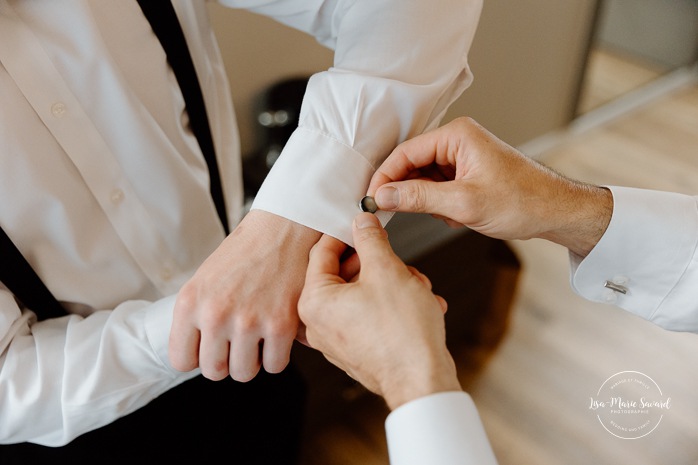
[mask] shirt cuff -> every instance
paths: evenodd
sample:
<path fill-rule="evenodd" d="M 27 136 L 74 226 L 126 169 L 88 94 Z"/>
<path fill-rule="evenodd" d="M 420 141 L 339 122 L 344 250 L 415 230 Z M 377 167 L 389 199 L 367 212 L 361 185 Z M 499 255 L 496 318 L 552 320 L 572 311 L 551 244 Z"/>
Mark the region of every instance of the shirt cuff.
<path fill-rule="evenodd" d="M 461 392 L 444 392 L 422 397 L 401 406 L 393 411 L 386 420 L 386 434 L 391 465 L 399 465 L 437 463 L 441 465 L 466 465 L 470 464 L 485 465 L 496 464 L 497 462 L 474 403 L 467 393 Z"/>
<path fill-rule="evenodd" d="M 375 169 L 363 156 L 352 148 L 323 133 L 299 127 L 292 135 L 286 144 L 283 153 L 275 163 L 256 196 L 251 208 L 267 211 L 332 236 L 352 246 L 352 223 L 355 216 L 360 212 L 359 202 L 365 194 Z M 379 211 L 376 215 L 385 226 L 393 213 Z"/>
<path fill-rule="evenodd" d="M 614 201 L 613 214 L 605 234 L 586 258 L 582 259 L 571 254 L 571 286 L 578 294 L 589 300 L 614 304 L 667 329 L 687 330 L 684 312 L 690 309 L 661 307 L 667 297 L 676 287 L 693 261 L 698 239 L 698 217 L 695 198 L 683 194 L 622 187 L 610 187 Z M 605 287 L 607 280 L 616 290 Z"/>

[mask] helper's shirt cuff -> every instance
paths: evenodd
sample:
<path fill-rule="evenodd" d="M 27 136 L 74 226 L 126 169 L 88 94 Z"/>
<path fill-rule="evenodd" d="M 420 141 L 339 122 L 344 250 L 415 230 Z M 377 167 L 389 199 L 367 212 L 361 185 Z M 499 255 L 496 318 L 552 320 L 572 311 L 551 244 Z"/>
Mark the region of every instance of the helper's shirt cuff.
<path fill-rule="evenodd" d="M 420 398 L 403 405 L 393 411 L 386 420 L 386 432 L 391 465 L 423 464 L 456 465 L 491 465 L 497 462 L 474 403 L 467 393 L 460 391 L 438 393 Z"/>
<path fill-rule="evenodd" d="M 682 194 L 623 187 L 610 187 L 614 200 L 613 216 L 604 235 L 588 256 L 583 259 L 570 254 L 572 288 L 580 295 L 588 300 L 613 304 L 638 315 L 667 329 L 695 331 L 698 327 L 698 319 L 695 314 L 695 305 L 683 305 L 678 302 L 669 306 L 664 305 L 668 296 L 674 292 L 688 269 L 696 265 L 695 253 L 698 240 L 698 216 L 695 198 Z M 608 280 L 608 286 L 623 289 L 625 293 L 604 286 Z"/>

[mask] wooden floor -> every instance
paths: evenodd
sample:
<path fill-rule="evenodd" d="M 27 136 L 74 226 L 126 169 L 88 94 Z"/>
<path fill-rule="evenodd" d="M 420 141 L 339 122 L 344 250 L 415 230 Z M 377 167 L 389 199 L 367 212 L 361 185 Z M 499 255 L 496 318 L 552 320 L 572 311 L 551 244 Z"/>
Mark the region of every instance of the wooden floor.
<path fill-rule="evenodd" d="M 569 289 L 566 250 L 541 241 L 511 243 L 525 266 L 512 331 L 494 360 L 472 390 L 500 463 L 509 465 L 528 464 L 577 464 L 694 465 L 698 463 L 698 335 L 666 332 L 617 308 L 586 302 Z M 576 136 L 543 156 L 547 164 L 575 178 L 600 184 L 623 185 L 698 194 L 698 86 L 694 85 L 673 93 L 652 104 L 603 127 Z M 615 373 L 626 370 L 640 371 L 653 378 L 675 403 L 658 430 L 645 438 L 633 441 L 618 439 L 601 428 L 586 404 L 604 380 Z"/>
<path fill-rule="evenodd" d="M 563 248 L 538 240 L 511 242 L 523 266 L 513 311 L 513 320 L 507 338 L 479 378 L 468 384 L 500 464 L 505 465 L 665 465 L 698 465 L 698 335 L 667 332 L 614 307 L 587 302 L 574 294 L 569 287 L 567 253 Z M 542 156 L 542 161 L 572 177 L 595 183 L 633 186 L 698 194 L 698 85 L 694 84 L 675 91 L 608 124 L 568 138 Z M 610 375 L 627 370 L 639 371 L 651 377 L 672 400 L 672 407 L 657 430 L 643 439 L 627 440 L 616 438 L 603 429 L 588 407 L 589 400 Z M 330 427 L 311 444 L 303 465 L 388 464 L 383 439 L 383 409 L 379 403 L 361 412 L 360 421 Z"/>
<path fill-rule="evenodd" d="M 619 54 L 619 52 L 598 48 L 591 51 L 587 66 L 585 79 L 582 87 L 580 101 L 578 107 L 579 114 L 583 114 L 610 102 L 618 97 L 649 83 L 667 71 L 657 65 L 642 61 L 637 58 Z"/>

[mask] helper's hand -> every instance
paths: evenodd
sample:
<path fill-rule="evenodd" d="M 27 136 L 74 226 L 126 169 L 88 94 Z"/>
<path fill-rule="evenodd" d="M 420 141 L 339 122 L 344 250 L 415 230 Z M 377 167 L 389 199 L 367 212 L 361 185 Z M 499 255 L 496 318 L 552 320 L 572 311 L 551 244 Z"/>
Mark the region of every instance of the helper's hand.
<path fill-rule="evenodd" d="M 382 395 L 391 409 L 411 400 L 435 392 L 461 390 L 456 374 L 455 365 L 445 345 L 445 326 L 443 314 L 446 308 L 445 300 L 432 294 L 430 281 L 415 269 L 408 267 L 393 253 L 384 230 L 375 216 L 367 213 L 357 215 L 354 224 L 354 240 L 360 267 L 358 275 L 352 277 L 340 260 L 345 248 L 344 243 L 325 235 L 311 251 L 305 286 L 299 304 L 299 314 L 306 327 L 306 335 L 309 345 L 322 352 L 325 357 L 373 392 Z"/>
<path fill-rule="evenodd" d="M 612 211 L 612 197 L 607 189 L 570 180 L 526 156 L 497 138 L 470 118 L 459 118 L 442 127 L 414 138 L 398 146 L 374 174 L 367 193 L 374 196 L 380 210 L 428 213 L 445 220 L 451 226 L 465 226 L 489 236 L 501 239 L 518 239 L 541 238 L 548 239 L 563 245 L 579 255 L 585 256 L 599 240 L 608 225 Z"/>
<path fill-rule="evenodd" d="M 200 367 L 203 375 L 211 380 L 220 380 L 229 375 L 237 381 L 247 381 L 255 377 L 262 365 L 270 373 L 280 373 L 288 364 L 292 345 L 298 330 L 297 304 L 302 288 L 310 250 L 320 237 L 320 233 L 270 213 L 255 210 L 250 212 L 182 288 L 176 301 L 169 347 L 171 363 L 178 370 L 187 371 Z"/>

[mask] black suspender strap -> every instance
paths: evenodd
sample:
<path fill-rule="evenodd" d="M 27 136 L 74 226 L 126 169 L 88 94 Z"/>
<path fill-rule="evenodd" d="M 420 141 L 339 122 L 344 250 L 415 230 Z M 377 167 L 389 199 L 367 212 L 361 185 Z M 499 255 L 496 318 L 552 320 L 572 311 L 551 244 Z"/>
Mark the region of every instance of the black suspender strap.
<path fill-rule="evenodd" d="M 0 228 L 0 280 L 15 296 L 22 304 L 36 313 L 39 319 L 60 317 L 66 314 L 65 310 L 44 284 L 2 228 Z"/>
<path fill-rule="evenodd" d="M 180 25 L 171 1 L 153 0 L 137 0 L 140 6 L 167 55 L 167 59 L 174 72 L 184 98 L 192 130 L 204 155 L 209 170 L 211 195 L 226 234 L 229 230 L 221 180 L 217 162 L 207 114 L 198 78 Z M 0 227 L 0 280 L 15 296 L 24 305 L 35 312 L 40 320 L 62 316 L 66 314 L 65 310 L 44 284 L 5 232 Z"/>
<path fill-rule="evenodd" d="M 215 154 L 214 146 L 200 84 L 185 39 L 182 29 L 171 1 L 155 0 L 137 0 L 140 6 L 166 53 L 168 61 L 173 70 L 184 98 L 192 130 L 197 139 L 208 166 L 210 178 L 210 191 L 219 216 L 227 235 L 229 230 L 221 180 Z"/>

